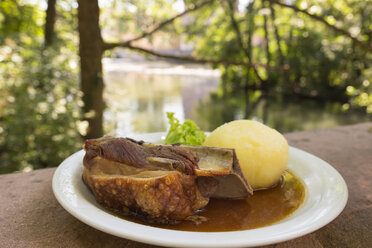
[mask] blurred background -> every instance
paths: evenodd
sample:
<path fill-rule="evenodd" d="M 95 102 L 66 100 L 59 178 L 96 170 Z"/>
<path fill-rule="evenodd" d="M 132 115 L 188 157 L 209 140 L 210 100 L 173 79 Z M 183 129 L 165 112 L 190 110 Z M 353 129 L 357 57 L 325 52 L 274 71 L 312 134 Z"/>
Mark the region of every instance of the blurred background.
<path fill-rule="evenodd" d="M 368 121 L 372 120 L 372 1 L 344 0 L 163 0 L 1 0 L 0 5 L 0 174 L 56 166 L 68 156 L 81 148 L 85 139 L 99 137 L 105 134 L 123 136 L 133 133 L 166 131 L 168 126 L 166 112 L 174 112 L 179 120 L 192 119 L 205 131 L 209 131 L 226 122 L 237 119 L 255 119 L 283 132 L 317 129 Z"/>

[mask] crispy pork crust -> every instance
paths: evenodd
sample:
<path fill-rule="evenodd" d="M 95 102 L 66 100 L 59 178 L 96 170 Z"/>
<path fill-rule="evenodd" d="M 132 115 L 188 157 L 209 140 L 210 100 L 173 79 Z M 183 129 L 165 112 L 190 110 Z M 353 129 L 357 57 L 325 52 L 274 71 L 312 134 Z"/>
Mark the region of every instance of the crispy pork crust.
<path fill-rule="evenodd" d="M 118 177 L 116 176 L 98 175 L 92 174 L 89 170 L 85 168 L 83 174 L 83 180 L 92 191 L 97 201 L 107 207 L 121 211 L 125 213 L 129 211 L 136 213 L 141 216 L 145 216 L 153 221 L 161 223 L 167 223 L 173 220 L 180 220 L 184 219 L 200 208 L 204 207 L 208 202 L 208 198 L 203 198 L 200 194 L 194 182 L 195 178 L 192 176 L 183 175 L 177 171 L 173 171 L 159 177 L 155 178 L 142 179 L 123 176 Z"/>
<path fill-rule="evenodd" d="M 197 157 L 194 153 L 185 151 L 176 146 L 174 147 L 143 147 L 139 144 L 129 139 L 119 138 L 105 137 L 100 139 L 92 140 L 87 141 L 85 145 L 86 154 L 83 161 L 85 167 L 83 173 L 83 180 L 93 193 L 97 201 L 106 207 L 111 208 L 126 213 L 134 213 L 154 222 L 163 223 L 171 223 L 175 220 L 183 220 L 197 210 L 207 205 L 209 198 L 203 197 L 200 193 L 196 183 L 195 167 L 197 166 Z M 149 161 L 156 156 L 156 158 L 168 159 L 178 161 L 176 168 L 170 168 L 157 167 L 159 161 L 149 163 Z"/>

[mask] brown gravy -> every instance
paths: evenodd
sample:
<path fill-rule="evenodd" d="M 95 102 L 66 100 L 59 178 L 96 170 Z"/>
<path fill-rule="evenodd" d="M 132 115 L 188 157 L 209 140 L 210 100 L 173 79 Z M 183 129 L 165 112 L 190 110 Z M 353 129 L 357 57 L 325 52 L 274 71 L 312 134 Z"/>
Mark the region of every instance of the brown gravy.
<path fill-rule="evenodd" d="M 305 193 L 305 189 L 300 180 L 287 171 L 283 176 L 282 182 L 274 188 L 263 190 L 255 191 L 253 196 L 247 199 L 241 200 L 223 200 L 211 199 L 208 205 L 196 214 L 207 219 L 198 225 L 191 221 L 184 221 L 176 225 L 165 225 L 149 224 L 136 219 L 136 220 L 129 217 L 121 217 L 127 220 L 156 227 L 175 230 L 202 232 L 216 232 L 246 230 L 252 229 L 269 225 L 279 221 L 287 217 L 292 213 L 300 206 L 304 199 Z"/>

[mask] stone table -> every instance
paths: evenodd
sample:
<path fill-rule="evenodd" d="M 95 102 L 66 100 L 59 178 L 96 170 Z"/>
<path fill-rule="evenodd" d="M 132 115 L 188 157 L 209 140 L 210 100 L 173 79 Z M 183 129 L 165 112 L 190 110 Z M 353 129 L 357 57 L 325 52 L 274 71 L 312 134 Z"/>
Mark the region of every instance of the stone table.
<path fill-rule="evenodd" d="M 285 135 L 291 145 L 309 152 L 327 161 L 339 171 L 346 181 L 349 191 L 349 199 L 345 209 L 338 218 L 319 230 L 305 236 L 287 242 L 265 247 L 274 247 L 281 248 L 290 247 L 313 248 L 344 247 L 362 248 L 372 247 L 372 123 L 363 123 L 355 125 L 319 130 L 290 133 Z M 81 222 L 72 216 L 61 207 L 55 198 L 52 191 L 52 178 L 55 168 L 50 168 L 24 173 L 0 175 L 0 248 L 23 247 L 118 247 L 148 248 L 152 246 L 116 237 L 97 230 Z"/>

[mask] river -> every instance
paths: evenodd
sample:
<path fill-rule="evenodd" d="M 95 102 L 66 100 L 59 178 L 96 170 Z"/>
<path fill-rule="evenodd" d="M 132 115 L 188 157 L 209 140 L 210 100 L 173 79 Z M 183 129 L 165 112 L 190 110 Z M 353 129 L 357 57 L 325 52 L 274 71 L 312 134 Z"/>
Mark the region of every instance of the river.
<path fill-rule="evenodd" d="M 325 128 L 367 121 L 371 121 L 371 116 L 367 116 L 363 111 L 343 111 L 340 103 L 331 102 L 303 101 L 287 99 L 262 99 L 258 102 L 249 103 L 247 108 L 244 94 L 238 94 L 227 98 L 222 96 L 222 90 L 219 83 L 220 74 L 218 70 L 213 70 L 205 66 L 190 64 L 177 64 L 161 61 L 130 61 L 122 59 L 104 59 L 104 69 L 106 109 L 104 115 L 106 133 L 119 136 L 123 136 L 134 133 L 166 131 L 168 127 L 166 112 L 173 112 L 182 122 L 186 119 L 192 119 L 204 130 L 209 131 L 226 122 L 236 119 L 248 118 L 260 121 L 282 132 L 289 132 Z"/>

